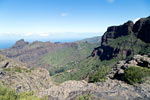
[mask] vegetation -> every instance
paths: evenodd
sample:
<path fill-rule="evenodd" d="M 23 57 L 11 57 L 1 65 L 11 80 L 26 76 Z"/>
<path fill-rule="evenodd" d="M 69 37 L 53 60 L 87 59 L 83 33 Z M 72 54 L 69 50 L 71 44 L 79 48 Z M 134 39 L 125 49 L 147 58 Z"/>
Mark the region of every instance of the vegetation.
<path fill-rule="evenodd" d="M 145 54 L 150 54 L 150 44 L 146 44 L 148 45 L 145 45 L 144 49 L 141 49 L 140 54 L 144 55 Z"/>
<path fill-rule="evenodd" d="M 43 98 L 39 98 L 33 95 L 35 94 L 32 92 L 24 93 L 26 92 L 17 94 L 14 90 L 10 89 L 5 86 L 0 85 L 0 100 L 47 100 Z"/>
<path fill-rule="evenodd" d="M 63 69 L 56 68 L 60 70 L 55 71 L 61 73 L 55 73 L 55 75 L 53 77 L 54 80 L 59 83 L 69 80 L 79 80 L 87 78 L 89 75 L 89 82 L 101 82 L 105 80 L 105 76 L 106 76 L 110 69 L 113 65 L 114 64 L 118 61 L 122 59 L 130 59 L 133 55 L 138 54 L 148 54 L 150 51 L 149 44 L 146 43 L 137 38 L 134 34 L 135 33 L 131 33 L 130 35 L 119 37 L 115 39 L 114 39 L 106 44 L 103 44 L 107 46 L 108 45 L 113 48 L 121 51 L 117 52 L 119 53 L 114 53 L 114 58 L 110 59 L 111 60 L 102 61 L 98 58 L 100 57 L 90 57 L 86 59 L 84 59 L 80 61 L 77 62 L 79 63 L 74 63 L 66 64 L 66 66 L 64 67 L 60 67 Z M 85 48 L 84 50 L 86 50 Z M 109 67 L 106 67 L 107 66 Z"/>
<path fill-rule="evenodd" d="M 77 100 L 93 100 L 91 98 L 91 94 L 87 94 L 89 95 L 83 95 L 79 96 Z"/>
<path fill-rule="evenodd" d="M 134 55 L 138 54 L 142 54 L 142 55 L 150 53 L 150 44 L 144 42 L 136 37 L 134 33 L 129 34 L 131 35 L 122 36 L 115 39 L 111 39 L 106 43 L 107 42 L 103 42 L 103 45 L 108 46 L 114 49 L 118 50 L 118 52 L 114 53 L 114 55 L 112 56 L 119 57 L 117 58 L 125 60 L 129 59 Z"/>
<path fill-rule="evenodd" d="M 77 42 L 77 46 L 70 47 L 66 48 L 59 49 L 55 51 L 52 53 L 45 54 L 45 55 L 39 58 L 37 62 L 37 66 L 43 65 L 43 64 L 47 66 L 50 66 L 46 68 L 49 70 L 51 76 L 59 73 L 64 72 L 69 69 L 76 65 L 80 61 L 84 59 L 89 56 L 92 51 L 95 47 L 99 46 L 99 44 L 97 43 L 92 43 L 94 44 L 82 42 Z"/>
<path fill-rule="evenodd" d="M 10 67 L 6 68 L 3 68 L 3 70 L 8 72 L 13 73 L 18 72 L 19 73 L 26 72 L 30 72 L 34 69 L 30 68 L 32 69 L 28 69 L 20 67 Z"/>
<path fill-rule="evenodd" d="M 61 83 L 68 80 L 79 80 L 88 79 L 89 76 L 90 78 L 89 82 L 90 81 L 91 83 L 93 78 L 94 80 L 95 74 L 93 73 L 100 73 L 102 74 L 99 74 L 99 77 L 101 78 L 98 78 L 102 80 L 100 81 L 105 80 L 105 75 L 106 77 L 107 73 L 109 70 L 119 59 L 114 58 L 114 59 L 107 61 L 100 61 L 98 57 L 90 57 L 88 58 L 83 60 L 69 69 L 62 73 L 59 73 L 55 75 L 52 77 L 56 83 Z M 101 73 L 102 71 L 102 70 L 104 71 L 105 69 L 105 72 L 104 73 Z M 108 67 L 102 67 L 104 66 L 110 66 Z"/>
<path fill-rule="evenodd" d="M 129 84 L 133 84 L 132 85 L 137 83 L 141 83 L 145 82 L 147 77 L 150 77 L 150 69 L 146 68 L 132 66 L 130 67 L 129 68 L 125 70 L 125 82 L 126 80 Z"/>
<path fill-rule="evenodd" d="M 110 70 L 110 67 L 105 67 L 103 66 L 99 68 L 99 71 L 98 69 L 94 75 L 89 77 L 89 82 L 104 82 L 106 78 L 106 76 Z"/>

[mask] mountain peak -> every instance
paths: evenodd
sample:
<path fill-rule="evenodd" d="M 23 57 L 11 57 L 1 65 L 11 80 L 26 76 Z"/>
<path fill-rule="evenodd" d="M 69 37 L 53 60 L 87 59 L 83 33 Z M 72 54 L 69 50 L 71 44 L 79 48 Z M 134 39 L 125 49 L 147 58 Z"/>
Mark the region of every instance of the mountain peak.
<path fill-rule="evenodd" d="M 150 15 L 149 17 L 140 19 L 140 20 L 136 22 L 133 28 L 133 31 L 137 36 L 139 38 L 143 41 L 147 43 L 150 43 L 150 38 L 149 40 L 150 36 Z"/>
<path fill-rule="evenodd" d="M 110 38 L 114 39 L 119 37 L 124 36 L 131 34 L 134 24 L 132 21 L 129 21 L 127 22 L 122 25 L 118 26 L 114 26 L 108 27 L 107 31 L 105 32 L 102 38 L 102 42 L 107 42 L 109 38 Z"/>
<path fill-rule="evenodd" d="M 22 48 L 26 45 L 30 43 L 24 41 L 24 39 L 21 39 L 17 41 L 13 47 L 14 48 L 18 48 L 18 49 Z"/>

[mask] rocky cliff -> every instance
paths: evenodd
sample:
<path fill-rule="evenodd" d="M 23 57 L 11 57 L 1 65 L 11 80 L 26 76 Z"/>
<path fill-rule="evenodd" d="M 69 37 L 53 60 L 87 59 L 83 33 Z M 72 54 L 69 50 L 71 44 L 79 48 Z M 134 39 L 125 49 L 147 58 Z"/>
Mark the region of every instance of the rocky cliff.
<path fill-rule="evenodd" d="M 129 21 L 124 24 L 119 26 L 115 26 L 109 27 L 102 37 L 102 39 L 101 46 L 97 48 L 93 51 L 92 56 L 98 55 L 101 60 L 108 60 L 114 57 L 119 57 L 121 59 L 126 59 L 126 58 L 134 55 L 140 53 L 144 53 L 143 50 L 145 50 L 145 54 L 146 53 L 150 53 L 146 51 L 148 51 L 150 46 L 149 47 L 150 39 L 149 41 L 150 35 L 150 17 L 146 17 L 148 18 L 142 18 L 134 24 L 133 23 L 132 21 Z"/>

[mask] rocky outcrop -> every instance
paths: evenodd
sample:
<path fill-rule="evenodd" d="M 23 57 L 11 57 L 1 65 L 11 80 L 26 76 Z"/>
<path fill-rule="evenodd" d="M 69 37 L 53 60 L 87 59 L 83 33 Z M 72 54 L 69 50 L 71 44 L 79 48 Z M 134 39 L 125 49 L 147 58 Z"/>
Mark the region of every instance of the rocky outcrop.
<path fill-rule="evenodd" d="M 78 97 L 83 95 L 87 95 L 90 94 L 91 96 L 91 100 L 140 100 L 144 98 L 144 100 L 149 100 L 150 98 L 150 93 L 147 91 L 149 91 L 147 87 L 149 87 L 150 85 L 146 85 L 146 86 L 143 85 L 136 87 L 129 85 L 121 81 L 109 79 L 108 78 L 105 82 L 99 83 L 93 84 L 95 83 L 88 83 L 84 81 L 69 81 L 65 82 L 58 86 L 54 86 L 46 90 L 42 91 L 39 92 L 39 95 L 42 96 L 48 95 L 49 99 L 52 100 L 78 100 Z"/>
<path fill-rule="evenodd" d="M 7 86 L 16 90 L 16 92 L 20 92 L 33 91 L 37 92 L 38 91 L 44 90 L 49 88 L 54 85 L 53 84 L 50 80 L 49 72 L 45 69 L 39 68 L 34 69 L 32 68 L 33 69 L 28 69 L 26 65 L 27 64 L 20 63 L 22 62 L 12 60 L 5 57 L 1 55 L 0 56 L 0 81 L 3 85 Z"/>
<path fill-rule="evenodd" d="M 6 71 L 6 74 L 3 75 L 0 80 L 1 80 L 3 84 L 12 88 L 16 90 L 16 92 L 34 91 L 36 92 L 39 91 L 47 89 L 51 87 L 52 85 L 53 87 L 53 83 L 50 80 L 49 74 L 48 71 L 47 71 L 44 69 L 33 69 L 35 70 L 27 69 L 19 69 L 23 71 L 19 72 L 13 72 L 13 74 Z"/>
<path fill-rule="evenodd" d="M 141 67 L 150 68 L 150 59 L 147 55 L 143 56 L 139 55 L 135 55 L 134 58 L 133 56 L 131 60 L 124 61 L 120 61 L 112 68 L 112 72 L 111 70 L 110 73 L 109 72 L 108 77 L 114 79 L 114 78 L 119 79 L 123 78 L 121 77 L 124 76 L 124 73 L 126 69 L 132 66 L 139 67 Z"/>

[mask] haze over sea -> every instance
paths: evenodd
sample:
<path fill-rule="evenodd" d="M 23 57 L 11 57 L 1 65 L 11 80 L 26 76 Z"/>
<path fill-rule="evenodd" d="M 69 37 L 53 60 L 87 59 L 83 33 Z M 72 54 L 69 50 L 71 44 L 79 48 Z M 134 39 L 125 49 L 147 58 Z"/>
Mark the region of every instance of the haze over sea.
<path fill-rule="evenodd" d="M 101 36 L 99 35 L 103 33 L 100 33 L 96 32 L 98 33 L 89 32 L 91 33 L 87 32 L 80 33 L 68 32 L 61 32 L 56 34 L 60 34 L 56 36 L 55 34 L 57 33 L 53 34 L 48 33 L 44 33 L 37 35 L 38 34 L 34 35 L 24 36 L 23 35 L 19 36 L 21 35 L 16 35 L 16 33 L 10 33 L 5 36 L 5 37 L 0 39 L 0 49 L 3 49 L 8 48 L 14 45 L 16 42 L 17 41 L 21 39 L 25 39 L 24 40 L 31 43 L 35 41 L 40 41 L 44 42 L 49 41 L 54 43 L 55 42 L 62 42 L 60 43 L 69 42 L 75 42 L 79 40 L 86 39 L 84 38 L 89 38 L 97 36 Z M 89 35 L 84 35 L 87 34 Z"/>

